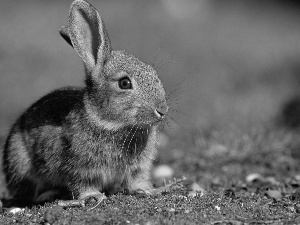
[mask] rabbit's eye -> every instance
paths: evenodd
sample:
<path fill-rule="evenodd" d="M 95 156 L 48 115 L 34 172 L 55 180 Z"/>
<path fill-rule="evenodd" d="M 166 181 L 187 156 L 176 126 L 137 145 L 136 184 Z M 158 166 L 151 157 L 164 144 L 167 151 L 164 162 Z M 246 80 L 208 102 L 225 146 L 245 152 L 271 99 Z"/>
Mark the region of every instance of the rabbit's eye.
<path fill-rule="evenodd" d="M 128 77 L 124 77 L 120 79 L 118 83 L 120 88 L 123 89 L 132 89 L 132 84 L 129 78 Z"/>

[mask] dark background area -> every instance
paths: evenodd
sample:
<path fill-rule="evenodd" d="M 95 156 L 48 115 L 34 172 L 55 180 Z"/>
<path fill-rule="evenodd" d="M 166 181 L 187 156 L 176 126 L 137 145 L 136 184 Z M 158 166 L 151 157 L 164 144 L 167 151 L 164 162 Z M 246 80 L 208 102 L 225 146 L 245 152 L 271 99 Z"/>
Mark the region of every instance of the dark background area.
<path fill-rule="evenodd" d="M 93 1 L 89 1 L 97 8 L 104 20 L 114 48 L 125 49 L 156 67 L 169 93 L 175 90 L 172 107 L 176 112 L 171 113 L 180 126 L 194 126 L 202 128 L 222 124 L 235 124 L 241 127 L 250 123 L 272 120 L 282 108 L 282 104 L 298 93 L 300 77 L 300 13 L 298 1 L 251 1 L 231 0 L 227 1 L 209 0 L 190 0 L 186 1 L 174 0 L 162 0 L 158 1 L 134 0 Z M 82 85 L 84 77 L 81 60 L 70 46 L 58 35 L 59 28 L 67 23 L 68 11 L 71 1 L 53 1 L 27 0 L 25 1 L 2 1 L 0 10 L 0 136 L 6 136 L 14 120 L 32 103 L 53 89 L 68 85 Z"/>

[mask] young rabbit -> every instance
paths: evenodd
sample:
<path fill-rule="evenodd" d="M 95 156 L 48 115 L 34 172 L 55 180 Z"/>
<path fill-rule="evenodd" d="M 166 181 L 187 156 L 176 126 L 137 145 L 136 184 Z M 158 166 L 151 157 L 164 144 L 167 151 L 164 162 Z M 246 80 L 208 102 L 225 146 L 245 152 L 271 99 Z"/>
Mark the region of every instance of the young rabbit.
<path fill-rule="evenodd" d="M 32 105 L 14 124 L 6 141 L 3 157 L 3 162 L 7 185 L 12 199 L 34 203 L 38 203 L 53 200 L 58 196 L 63 199 L 85 199 L 91 196 L 99 198 L 104 197 L 104 193 L 112 193 L 123 190 L 130 193 L 138 191 L 151 192 L 152 186 L 149 180 L 151 165 L 156 153 L 156 138 L 158 126 L 163 120 L 168 108 L 165 97 L 165 92 L 162 84 L 153 68 L 123 50 L 112 50 L 109 37 L 105 29 L 103 21 L 94 7 L 83 0 L 75 0 L 70 8 L 68 22 L 68 26 L 62 28 L 60 32 L 67 42 L 73 47 L 84 63 L 86 75 L 84 88 L 69 87 L 58 89 L 45 96 Z"/>

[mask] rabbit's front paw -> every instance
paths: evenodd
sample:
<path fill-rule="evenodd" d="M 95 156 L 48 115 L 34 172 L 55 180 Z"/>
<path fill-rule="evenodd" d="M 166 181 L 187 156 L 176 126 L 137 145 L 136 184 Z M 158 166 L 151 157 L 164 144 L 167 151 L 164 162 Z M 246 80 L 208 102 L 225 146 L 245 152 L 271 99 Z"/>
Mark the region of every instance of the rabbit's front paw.
<path fill-rule="evenodd" d="M 54 190 L 49 190 L 44 192 L 38 196 L 35 200 L 36 203 L 42 203 L 48 201 L 53 201 L 55 200 L 58 195 L 59 197 L 59 190 L 53 189 Z"/>
<path fill-rule="evenodd" d="M 92 207 L 88 209 L 91 210 L 97 207 L 106 197 L 104 194 L 98 191 L 94 190 L 86 190 L 80 194 L 78 199 L 70 200 L 64 200 L 66 201 L 60 200 L 58 203 L 58 205 L 65 207 L 83 207 L 90 204 L 96 204 Z"/>
<path fill-rule="evenodd" d="M 92 210 L 96 208 L 103 200 L 107 198 L 105 195 L 106 194 L 100 193 L 99 194 L 87 196 L 87 197 L 82 200 L 85 200 L 85 204 L 91 204 L 91 203 L 95 204 L 94 206 L 88 209 L 88 210 Z M 93 202 L 94 201 L 96 202 Z"/>
<path fill-rule="evenodd" d="M 140 189 L 136 190 L 129 192 L 129 194 L 134 195 L 140 197 L 147 197 L 151 195 L 152 195 L 152 191 L 151 189 L 143 190 Z"/>

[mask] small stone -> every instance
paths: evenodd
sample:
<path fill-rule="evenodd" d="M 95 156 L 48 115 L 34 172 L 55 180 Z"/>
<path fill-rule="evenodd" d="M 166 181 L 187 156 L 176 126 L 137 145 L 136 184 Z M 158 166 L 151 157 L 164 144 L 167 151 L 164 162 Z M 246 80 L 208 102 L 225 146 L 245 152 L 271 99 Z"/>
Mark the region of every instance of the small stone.
<path fill-rule="evenodd" d="M 170 166 L 166 165 L 160 165 L 156 167 L 153 171 L 153 178 L 155 179 L 159 179 L 170 178 L 174 175 L 174 171 Z"/>
<path fill-rule="evenodd" d="M 166 165 L 160 165 L 155 168 L 154 169 L 152 173 L 154 184 L 157 188 L 158 187 L 165 185 L 165 181 L 168 180 L 169 180 L 173 177 L 174 173 L 174 171 L 170 166 Z"/>
<path fill-rule="evenodd" d="M 160 207 L 159 209 L 158 207 L 157 212 L 159 212 L 159 213 L 163 211 Z"/>
<path fill-rule="evenodd" d="M 256 173 L 252 173 L 252 174 L 247 175 L 246 180 L 249 184 L 250 183 L 257 181 L 262 181 L 263 179 L 263 178 L 260 174 Z"/>
<path fill-rule="evenodd" d="M 280 185 L 280 181 L 279 183 L 274 177 L 266 177 L 265 180 L 266 181 L 274 185 Z"/>
<path fill-rule="evenodd" d="M 191 186 L 191 189 L 194 191 L 204 193 L 206 192 L 204 188 L 201 187 L 198 183 L 194 182 Z"/>
<path fill-rule="evenodd" d="M 277 200 L 281 200 L 282 199 L 282 195 L 281 192 L 280 192 L 276 190 L 269 190 L 267 191 L 266 192 L 266 193 L 268 196 Z"/>
<path fill-rule="evenodd" d="M 188 196 L 193 198 L 198 196 L 199 194 L 201 198 L 201 193 L 199 193 L 195 191 L 190 191 L 188 194 Z"/>
<path fill-rule="evenodd" d="M 173 208 L 171 208 L 167 211 L 171 212 L 175 212 L 175 209 Z"/>
<path fill-rule="evenodd" d="M 194 197 L 198 196 L 202 197 L 205 193 L 206 195 L 206 190 L 199 185 L 198 183 L 194 182 L 191 184 L 187 185 L 189 190 L 190 190 L 188 194 L 189 197 Z"/>
<path fill-rule="evenodd" d="M 59 206 L 56 206 L 52 208 L 48 208 L 45 212 L 44 217 L 44 221 L 49 223 L 51 224 L 58 220 L 62 215 L 63 211 L 63 207 Z"/>
<path fill-rule="evenodd" d="M 23 208 L 12 208 L 7 211 L 10 213 L 15 214 L 20 213 L 25 211 L 25 209 Z"/>
<path fill-rule="evenodd" d="M 220 211 L 220 207 L 219 206 L 215 206 L 215 209 L 219 211 Z"/>

